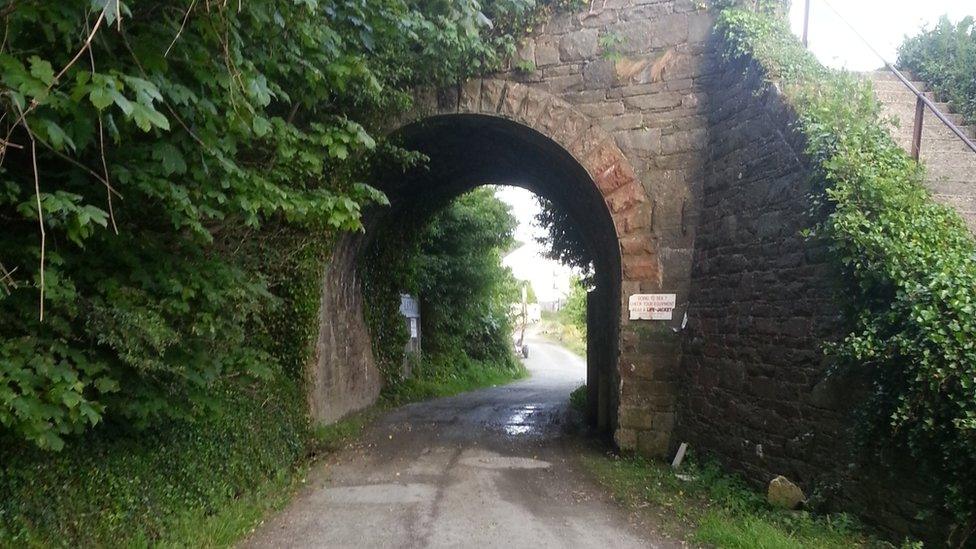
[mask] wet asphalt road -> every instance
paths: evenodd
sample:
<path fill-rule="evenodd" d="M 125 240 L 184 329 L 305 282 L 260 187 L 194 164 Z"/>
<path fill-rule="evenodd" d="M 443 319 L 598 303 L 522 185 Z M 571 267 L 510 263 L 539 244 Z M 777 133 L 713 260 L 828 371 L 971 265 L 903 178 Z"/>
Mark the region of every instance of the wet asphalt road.
<path fill-rule="evenodd" d="M 410 405 L 392 411 L 368 429 L 362 441 L 317 465 L 309 476 L 308 483 L 287 508 L 257 529 L 243 544 L 248 547 L 494 547 L 515 548 L 566 547 L 623 548 L 673 546 L 672 542 L 642 537 L 641 529 L 631 525 L 629 513 L 610 501 L 604 491 L 589 478 L 578 461 L 579 441 L 573 431 L 567 395 L 585 381 L 585 362 L 563 348 L 538 340 L 529 340 L 531 378 L 508 385 Z"/>

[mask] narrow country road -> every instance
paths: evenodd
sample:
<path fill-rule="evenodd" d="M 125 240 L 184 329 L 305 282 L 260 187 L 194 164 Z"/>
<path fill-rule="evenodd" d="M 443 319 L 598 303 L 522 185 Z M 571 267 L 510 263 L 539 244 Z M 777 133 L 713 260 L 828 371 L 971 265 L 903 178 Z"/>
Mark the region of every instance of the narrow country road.
<path fill-rule="evenodd" d="M 243 544 L 248 547 L 507 547 L 592 547 L 596 548 L 667 547 L 678 544 L 658 539 L 647 539 L 628 522 L 629 513 L 609 501 L 603 490 L 587 477 L 574 454 L 580 447 L 568 430 L 568 394 L 585 380 L 585 363 L 567 350 L 542 340 L 529 340 L 531 378 L 512 384 L 397 408 L 369 428 L 360 443 L 333 456 L 327 463 L 317 465 L 306 486 L 286 509 L 260 527 Z"/>

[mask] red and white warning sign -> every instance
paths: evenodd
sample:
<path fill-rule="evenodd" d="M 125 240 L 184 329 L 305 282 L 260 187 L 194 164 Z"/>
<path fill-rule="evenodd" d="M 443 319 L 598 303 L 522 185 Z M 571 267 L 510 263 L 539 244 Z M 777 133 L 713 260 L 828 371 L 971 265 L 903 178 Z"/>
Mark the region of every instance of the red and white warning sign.
<path fill-rule="evenodd" d="M 634 294 L 629 297 L 629 316 L 631 320 L 671 320 L 676 303 L 676 294 Z"/>

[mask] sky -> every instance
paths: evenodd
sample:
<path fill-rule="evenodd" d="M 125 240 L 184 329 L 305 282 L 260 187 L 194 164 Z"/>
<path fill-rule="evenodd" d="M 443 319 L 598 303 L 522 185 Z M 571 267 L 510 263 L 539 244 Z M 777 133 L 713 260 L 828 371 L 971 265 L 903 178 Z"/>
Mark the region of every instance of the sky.
<path fill-rule="evenodd" d="M 957 22 L 967 15 L 976 15 L 976 0 L 810 0 L 809 47 L 823 64 L 836 68 L 844 68 L 856 71 L 865 71 L 882 67 L 883 63 L 857 36 L 842 20 L 848 21 L 888 62 L 897 62 L 897 48 L 906 36 L 915 35 L 924 26 L 933 26 L 942 15 L 948 15 L 953 22 Z M 792 0 L 791 24 L 795 33 L 801 36 L 803 24 L 804 0 Z"/>
<path fill-rule="evenodd" d="M 947 15 L 954 23 L 968 15 L 976 15 L 976 0 L 810 0 L 809 47 L 822 63 L 832 67 L 860 71 L 874 70 L 883 66 L 883 62 L 842 20 L 848 21 L 873 47 L 884 59 L 893 63 L 897 61 L 897 48 L 906 36 L 915 35 L 924 26 L 933 26 L 942 15 Z M 534 195 L 526 190 L 514 187 L 499 187 L 497 195 L 510 206 L 519 224 L 515 237 L 524 245 L 505 258 L 505 264 L 510 267 L 517 278 L 530 281 L 540 301 L 549 301 L 565 296 L 568 290 L 571 270 L 541 256 L 542 248 L 535 240 L 535 236 L 544 235 L 544 231 L 532 222 L 539 208 Z M 792 0 L 791 24 L 796 34 L 801 36 L 803 25 L 804 0 Z"/>
<path fill-rule="evenodd" d="M 529 280 L 540 302 L 553 301 L 565 297 L 568 292 L 570 278 L 573 274 L 572 270 L 555 261 L 543 257 L 543 247 L 536 242 L 536 237 L 545 236 L 545 231 L 534 223 L 535 216 L 540 210 L 534 194 L 522 188 L 505 186 L 497 188 L 496 195 L 509 205 L 512 213 L 519 222 L 515 237 L 522 245 L 503 259 L 503 263 L 511 268 L 516 279 Z"/>

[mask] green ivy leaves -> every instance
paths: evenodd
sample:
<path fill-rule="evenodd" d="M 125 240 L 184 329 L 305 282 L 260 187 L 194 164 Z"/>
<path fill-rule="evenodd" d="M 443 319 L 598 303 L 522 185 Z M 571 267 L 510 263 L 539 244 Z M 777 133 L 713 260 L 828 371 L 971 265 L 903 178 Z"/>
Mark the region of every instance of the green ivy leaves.
<path fill-rule="evenodd" d="M 0 262 L 16 276 L 0 293 L 0 420 L 4 428 L 49 449 L 59 447 L 66 435 L 85 431 L 109 413 L 118 423 L 138 426 L 210 412 L 209 389 L 219 382 L 266 376 L 282 366 L 271 319 L 288 315 L 278 309 L 291 288 L 273 275 L 295 250 L 247 245 L 297 230 L 319 239 L 332 239 L 337 232 L 361 230 L 364 207 L 387 202 L 382 194 L 366 183 L 379 163 L 415 162 L 417 158 L 378 138 L 409 104 L 414 86 L 438 86 L 497 65 L 514 39 L 512 33 L 536 12 L 531 0 L 450 3 L 395 0 L 256 0 L 222 3 L 181 0 L 135 3 L 110 0 L 19 3 L 7 16 L 5 48 L 0 54 L 0 132 L 12 142 L 0 159 Z M 45 321 L 38 321 L 41 245 L 38 212 L 45 228 Z M 289 307 L 318 307 L 315 295 Z"/>

